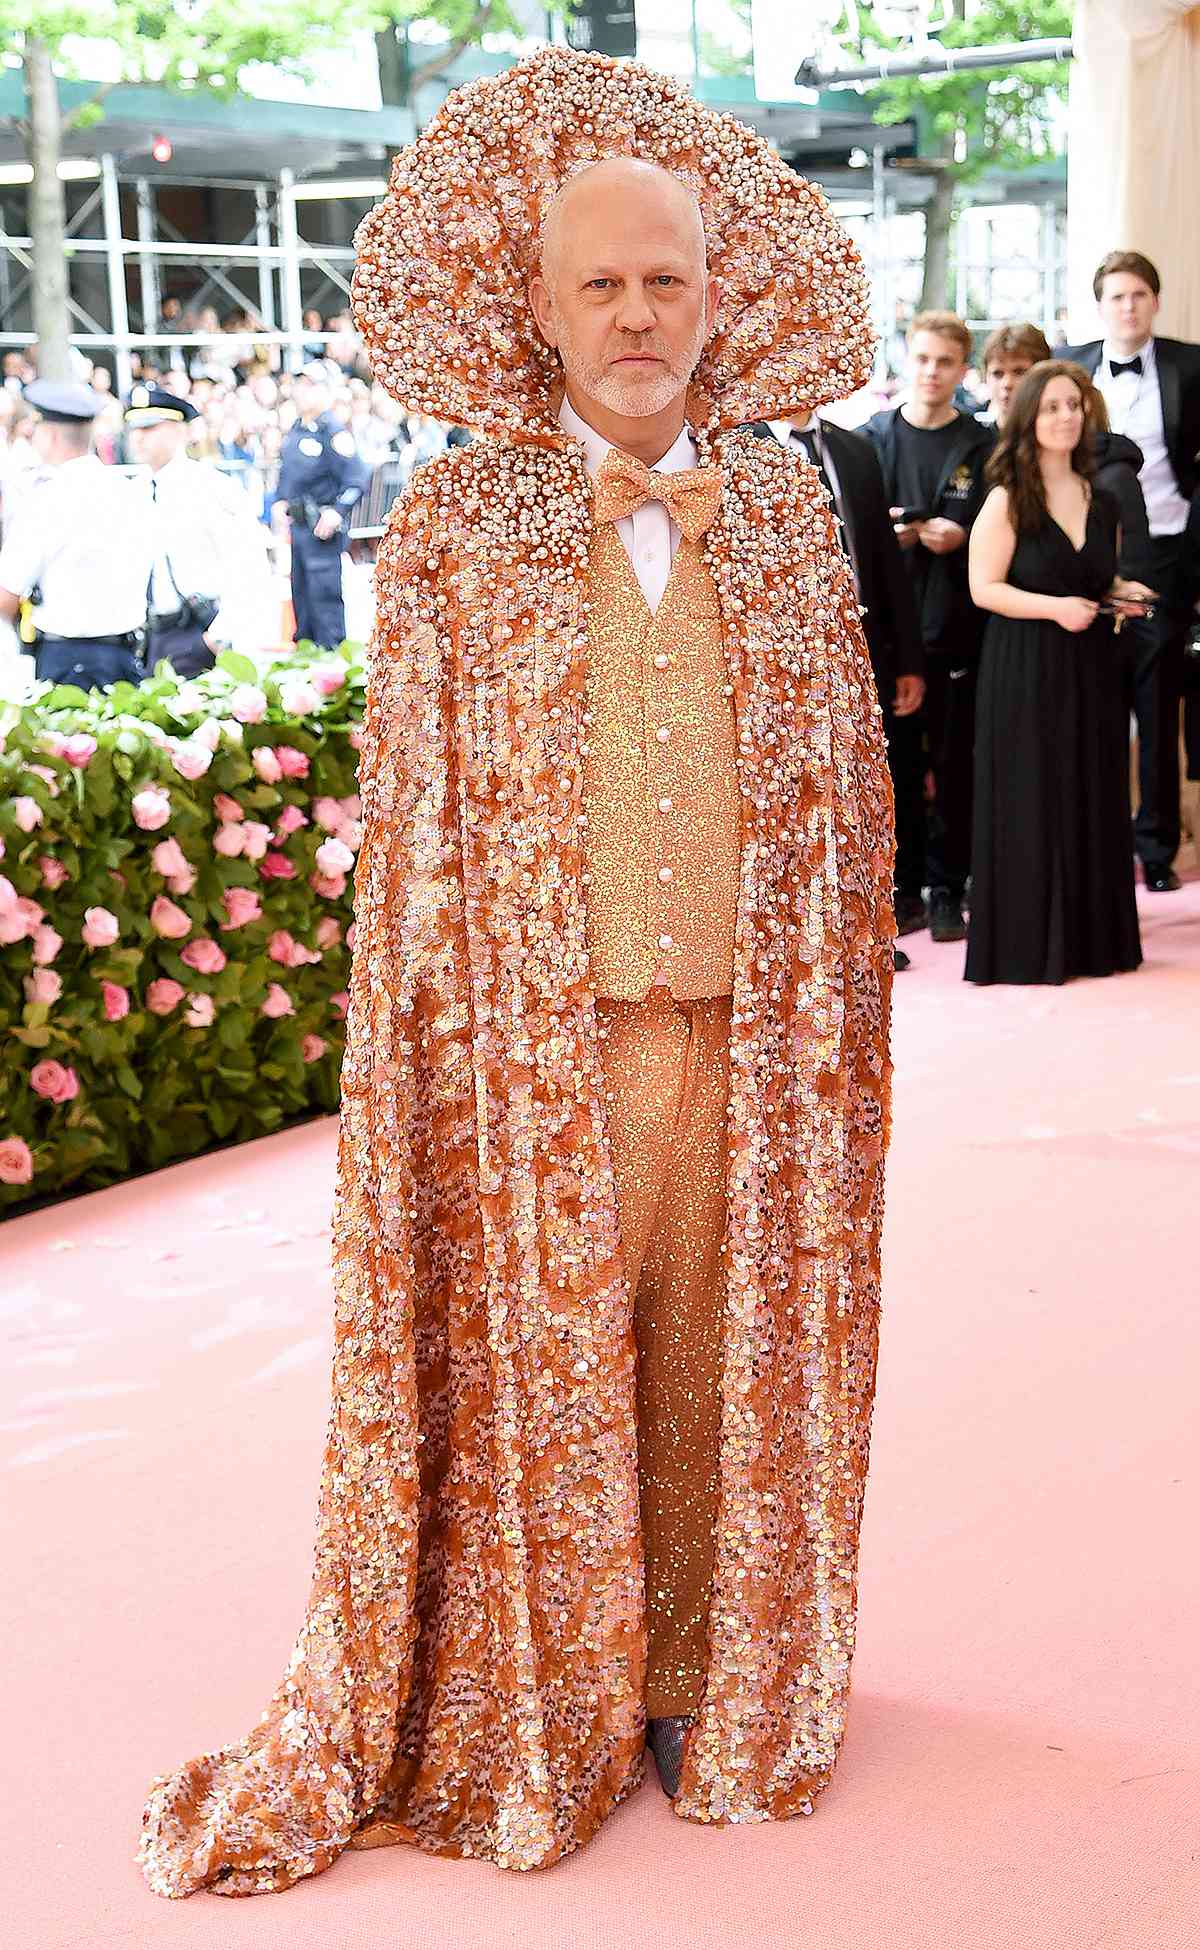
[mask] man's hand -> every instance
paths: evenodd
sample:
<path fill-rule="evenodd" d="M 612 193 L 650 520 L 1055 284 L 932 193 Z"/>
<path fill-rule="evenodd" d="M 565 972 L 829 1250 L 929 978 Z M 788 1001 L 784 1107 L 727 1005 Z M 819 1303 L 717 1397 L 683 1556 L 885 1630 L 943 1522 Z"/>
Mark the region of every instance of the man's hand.
<path fill-rule="evenodd" d="M 894 507 L 889 510 L 896 537 L 902 549 L 908 549 L 916 546 L 920 539 L 920 524 L 905 523 L 898 519 L 904 511 L 898 507 Z"/>
<path fill-rule="evenodd" d="M 333 537 L 342 527 L 342 517 L 335 508 L 323 508 L 320 513 L 313 532 L 317 540 L 324 541 Z"/>
<path fill-rule="evenodd" d="M 944 517 L 935 517 L 918 525 L 918 537 L 922 545 L 936 555 L 948 554 L 962 547 L 967 542 L 967 532 L 961 525 Z"/>
<path fill-rule="evenodd" d="M 925 693 L 925 680 L 920 676 L 913 674 L 898 676 L 895 696 L 892 705 L 893 714 L 897 717 L 905 717 L 917 711 L 923 702 Z"/>

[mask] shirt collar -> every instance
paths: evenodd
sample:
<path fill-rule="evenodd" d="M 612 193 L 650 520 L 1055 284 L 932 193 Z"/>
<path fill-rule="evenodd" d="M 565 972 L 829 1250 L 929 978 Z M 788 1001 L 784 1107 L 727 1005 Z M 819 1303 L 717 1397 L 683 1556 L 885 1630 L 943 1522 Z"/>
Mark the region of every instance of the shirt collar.
<path fill-rule="evenodd" d="M 1154 362 L 1154 338 L 1152 334 L 1138 347 L 1129 353 L 1119 354 L 1107 339 L 1103 342 L 1101 350 L 1101 366 L 1111 368 L 1112 361 L 1115 356 L 1120 363 L 1127 364 L 1136 357 L 1142 360 L 1144 374 L 1152 369 Z"/>
<path fill-rule="evenodd" d="M 564 396 L 558 415 L 559 423 L 567 433 L 578 439 L 584 447 L 585 464 L 590 477 L 596 474 L 612 444 L 582 419 Z M 697 465 L 697 449 L 689 428 L 685 425 L 667 453 L 654 463 L 654 471 L 665 473 L 684 472 Z"/>

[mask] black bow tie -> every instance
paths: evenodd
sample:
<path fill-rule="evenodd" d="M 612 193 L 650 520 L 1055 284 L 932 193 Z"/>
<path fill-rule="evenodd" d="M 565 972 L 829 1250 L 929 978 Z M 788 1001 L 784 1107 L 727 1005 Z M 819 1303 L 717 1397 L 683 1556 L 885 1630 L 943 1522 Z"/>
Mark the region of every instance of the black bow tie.
<path fill-rule="evenodd" d="M 1126 372 L 1134 372 L 1141 377 L 1143 370 L 1143 363 L 1141 355 L 1137 355 L 1127 362 L 1121 362 L 1113 359 L 1109 361 L 1111 373 L 1114 377 Z"/>

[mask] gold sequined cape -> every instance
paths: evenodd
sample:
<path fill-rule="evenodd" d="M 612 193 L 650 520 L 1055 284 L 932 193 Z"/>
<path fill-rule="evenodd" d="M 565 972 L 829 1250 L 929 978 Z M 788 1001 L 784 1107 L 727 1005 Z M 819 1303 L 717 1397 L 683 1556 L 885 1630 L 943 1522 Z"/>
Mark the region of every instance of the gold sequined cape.
<path fill-rule="evenodd" d="M 853 590 L 815 472 L 735 424 L 841 395 L 863 379 L 871 345 L 858 258 L 819 197 L 748 131 L 641 68 L 556 49 L 458 94 L 393 168 L 393 191 L 360 228 L 355 313 L 381 379 L 409 403 L 494 435 L 418 470 L 382 542 L 361 767 L 363 813 L 334 1221 L 335 1352 L 311 1597 L 282 1682 L 250 1735 L 153 1782 L 138 1855 L 149 1885 L 163 1895 L 275 1891 L 326 1867 L 343 1848 L 395 1841 L 522 1870 L 550 1864 L 585 1841 L 643 1775 L 645 1640 L 631 1303 L 623 1273 L 587 952 L 582 837 L 591 500 L 581 447 L 556 426 L 552 376 L 514 292 L 536 236 L 536 208 L 583 152 L 649 154 L 697 186 L 725 299 L 689 411 L 703 462 L 725 469 L 722 510 L 706 538 L 735 702 L 742 823 L 732 1022 L 720 1499 L 707 1680 L 674 1811 L 691 1820 L 741 1823 L 808 1813 L 831 1774 L 843 1732 L 855 1625 L 857 1552 L 875 1375 L 892 952 L 892 810 L 881 723 Z"/>
<path fill-rule="evenodd" d="M 278 1888 L 325 1867 L 346 1844 L 396 1840 L 523 1869 L 548 1864 L 585 1840 L 642 1775 L 644 1650 L 632 1329 L 603 1116 L 580 866 L 589 489 L 579 446 L 478 445 L 423 468 L 392 515 L 378 570 L 379 613 L 362 757 L 364 815 L 335 1214 L 336 1348 L 313 1591 L 284 1682 L 249 1738 L 155 1783 L 140 1852 L 153 1887 L 175 1896 L 206 1883 L 229 1895 Z M 854 1631 L 857 1554 L 876 1360 L 882 1172 L 888 1118 L 892 815 L 879 713 L 854 597 L 815 477 L 773 443 L 731 433 L 703 455 L 725 467 L 728 488 L 705 550 L 721 602 L 737 719 L 744 821 L 733 1008 L 721 1497 L 707 1687 L 675 1811 L 701 1821 L 752 1821 L 806 1813 L 831 1774 L 843 1730 Z"/>

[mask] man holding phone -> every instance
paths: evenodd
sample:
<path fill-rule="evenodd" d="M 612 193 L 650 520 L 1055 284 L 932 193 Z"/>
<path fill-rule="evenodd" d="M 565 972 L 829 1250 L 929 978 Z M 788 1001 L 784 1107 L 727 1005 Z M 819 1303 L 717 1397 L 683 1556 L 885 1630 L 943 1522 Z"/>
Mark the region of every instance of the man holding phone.
<path fill-rule="evenodd" d="M 970 868 L 971 801 L 976 668 L 983 619 L 970 601 L 965 544 L 985 494 L 984 469 L 995 438 L 994 430 L 954 406 L 954 395 L 964 378 L 973 348 L 965 321 L 949 312 L 925 312 L 914 318 L 908 336 L 912 391 L 901 406 L 874 415 L 863 430 L 874 442 L 882 467 L 894 528 L 911 582 L 925 653 L 926 694 L 923 710 L 900 734 L 924 739 L 924 764 L 934 781 L 924 860 L 911 857 L 897 861 L 897 922 L 902 934 L 925 925 L 924 886 L 929 888 L 929 924 L 934 941 L 964 940 L 963 899 Z"/>

